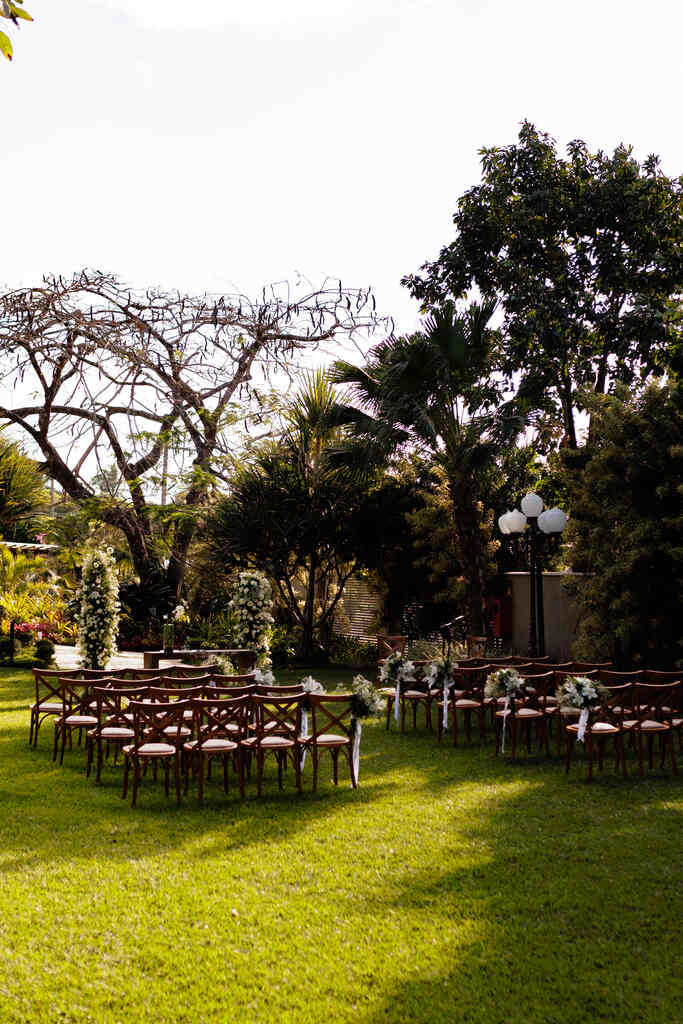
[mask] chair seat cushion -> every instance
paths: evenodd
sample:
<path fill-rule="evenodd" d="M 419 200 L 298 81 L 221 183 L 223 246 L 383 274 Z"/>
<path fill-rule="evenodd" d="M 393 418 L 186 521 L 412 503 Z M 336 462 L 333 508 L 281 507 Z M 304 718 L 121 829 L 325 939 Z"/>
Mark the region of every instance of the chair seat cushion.
<path fill-rule="evenodd" d="M 260 746 L 265 749 L 290 748 L 294 746 L 294 740 L 284 736 L 276 735 L 263 736 L 259 743 L 258 737 L 251 737 L 242 741 L 242 745 L 250 747 Z"/>
<path fill-rule="evenodd" d="M 62 713 L 63 707 L 61 702 L 56 703 L 44 701 L 39 704 L 33 703 L 30 710 L 33 711 L 37 710 L 40 712 Z"/>
<path fill-rule="evenodd" d="M 217 751 L 222 750 L 227 752 L 238 748 L 238 744 L 231 740 L 226 738 L 211 738 L 203 741 L 202 746 L 202 750 L 211 751 Z M 190 751 L 196 749 L 197 745 L 197 740 L 192 740 L 184 744 L 184 749 Z"/>
<path fill-rule="evenodd" d="M 382 695 L 388 697 L 393 697 L 395 694 L 395 688 L 382 687 L 377 691 Z"/>
<path fill-rule="evenodd" d="M 69 726 L 75 726 L 79 727 L 94 726 L 98 724 L 98 721 L 96 717 L 87 715 L 70 715 L 60 721 Z"/>
<path fill-rule="evenodd" d="M 129 739 L 134 737 L 134 732 L 131 728 L 112 726 L 105 726 L 100 733 L 101 737 L 105 739 Z"/>
<path fill-rule="evenodd" d="M 408 690 L 402 695 L 406 698 L 416 700 L 426 699 L 429 695 L 424 691 Z"/>
<path fill-rule="evenodd" d="M 476 700 L 468 699 L 464 698 L 460 698 L 455 701 L 456 708 L 461 709 L 476 709 L 481 707 L 481 702 Z"/>
<path fill-rule="evenodd" d="M 609 735 L 618 734 L 620 730 L 609 723 L 601 722 L 596 722 L 589 729 L 585 730 L 593 735 L 600 735 L 598 734 Z M 579 728 L 579 724 L 572 724 L 567 726 L 567 730 L 573 733 L 578 733 Z"/>
<path fill-rule="evenodd" d="M 524 719 L 538 718 L 543 717 L 543 713 L 541 710 L 532 708 L 523 707 L 516 710 L 515 714 L 517 718 Z"/>
<path fill-rule="evenodd" d="M 336 734 L 328 734 L 326 733 L 318 735 L 315 742 L 319 746 L 333 746 L 337 745 L 340 746 L 349 744 L 350 740 L 347 736 Z"/>
<path fill-rule="evenodd" d="M 653 720 L 646 720 L 640 723 L 640 730 L 648 732 L 657 732 L 668 731 L 670 727 L 667 723 L 664 723 Z"/>
<path fill-rule="evenodd" d="M 183 738 L 191 736 L 191 729 L 184 726 L 179 727 L 177 726 L 168 726 L 163 730 L 164 734 L 170 738 L 176 738 L 179 736 Z"/>
<path fill-rule="evenodd" d="M 171 756 L 176 754 L 176 747 L 169 744 L 158 742 L 148 742 L 141 745 L 137 750 L 137 754 L 142 757 L 152 757 Z M 125 754 L 135 753 L 135 746 L 131 744 L 122 748 Z"/>

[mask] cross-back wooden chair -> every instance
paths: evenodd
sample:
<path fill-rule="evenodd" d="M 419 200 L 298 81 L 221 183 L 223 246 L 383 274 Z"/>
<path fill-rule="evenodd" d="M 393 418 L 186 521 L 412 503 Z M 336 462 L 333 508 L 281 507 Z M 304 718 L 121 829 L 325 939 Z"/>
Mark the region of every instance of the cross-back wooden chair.
<path fill-rule="evenodd" d="M 255 693 L 259 695 L 264 695 L 283 696 L 283 697 L 296 695 L 302 692 L 300 685 L 296 684 L 280 685 L 274 684 L 270 685 L 257 683 L 255 686 Z"/>
<path fill-rule="evenodd" d="M 644 770 L 643 757 L 643 737 L 647 744 L 649 769 L 653 768 L 653 749 L 655 737 L 659 737 L 660 749 L 660 769 L 664 766 L 666 751 L 669 750 L 673 772 L 677 775 L 677 767 L 673 739 L 674 730 L 681 728 L 681 681 L 675 681 L 666 683 L 635 683 L 633 693 L 633 707 L 634 715 L 630 726 L 638 749 L 639 769 L 641 776 Z"/>
<path fill-rule="evenodd" d="M 522 698 L 515 701 L 514 712 L 512 708 L 496 710 L 496 755 L 500 751 L 502 744 L 502 736 L 506 723 L 510 725 L 511 739 L 511 752 L 513 761 L 516 757 L 518 732 L 523 727 L 526 737 L 527 754 L 531 752 L 531 728 L 535 728 L 538 748 L 543 748 L 549 755 L 549 721 L 551 716 L 557 713 L 557 704 L 550 701 L 554 699 L 555 679 L 553 670 L 526 676 L 520 673 L 522 680 L 526 683 Z"/>
<path fill-rule="evenodd" d="M 149 686 L 148 693 L 148 700 L 153 703 L 187 702 L 203 696 L 207 684 L 205 681 L 173 679 L 169 681 L 176 685 Z M 192 725 L 194 718 L 192 707 L 188 706 L 185 711 L 185 729 L 183 740 L 189 740 L 192 733 Z M 191 682 L 194 685 L 185 685 Z"/>
<path fill-rule="evenodd" d="M 605 704 L 590 714 L 584 737 L 588 767 L 587 781 L 591 783 L 593 776 L 594 755 L 597 747 L 599 771 L 603 770 L 605 744 L 609 740 L 615 743 L 615 770 L 618 771 L 621 762 L 623 775 L 627 776 L 627 768 L 625 756 L 624 739 L 628 724 L 624 715 L 630 712 L 633 696 L 634 683 L 628 682 L 607 686 L 608 695 Z M 579 730 L 578 721 L 566 725 L 566 761 L 565 772 L 568 773 L 573 749 Z"/>
<path fill-rule="evenodd" d="M 393 634 L 377 634 L 377 654 L 379 663 L 385 660 L 389 655 L 395 651 L 400 651 L 403 655 L 405 653 L 408 641 L 407 635 Z"/>
<path fill-rule="evenodd" d="M 288 754 L 292 757 L 295 769 L 297 789 L 301 792 L 301 762 L 299 738 L 301 731 L 301 714 L 304 694 L 300 692 L 292 696 L 287 696 L 276 694 L 254 694 L 250 697 L 253 713 L 253 720 L 251 725 L 252 735 L 241 741 L 241 745 L 249 754 L 253 753 L 256 757 L 258 796 L 262 795 L 262 783 L 264 760 L 267 753 L 272 753 L 276 757 L 278 768 L 278 787 L 282 789 L 283 768 Z"/>
<path fill-rule="evenodd" d="M 40 727 L 47 717 L 58 718 L 62 713 L 63 709 L 60 682 L 60 678 L 79 678 L 80 674 L 79 670 L 41 669 L 33 668 L 35 691 L 35 700 L 30 709 L 30 725 L 29 746 L 36 747 Z"/>
<path fill-rule="evenodd" d="M 561 756 L 566 744 L 566 726 L 579 719 L 580 713 L 579 709 L 568 707 L 562 707 L 558 705 L 557 710 L 550 718 L 550 727 L 556 727 L 557 755 Z M 556 691 L 570 676 L 582 675 L 586 678 L 597 680 L 598 670 L 586 670 L 579 673 L 572 669 L 553 668 L 555 687 Z"/>
<path fill-rule="evenodd" d="M 463 666 L 459 663 L 453 674 L 454 684 L 449 691 L 448 708 L 452 728 L 453 746 L 457 745 L 458 735 L 458 712 L 462 713 L 467 743 L 471 742 L 471 724 L 473 714 L 477 719 L 480 741 L 484 742 L 486 734 L 484 688 L 488 672 L 488 664 L 477 667 Z M 439 700 L 436 707 L 440 709 L 438 715 L 437 738 L 441 739 L 443 715 L 443 701 Z"/>
<path fill-rule="evenodd" d="M 162 687 L 179 691 L 192 689 L 197 687 L 210 685 L 211 681 L 211 676 L 207 674 L 183 677 L 162 675 L 160 685 Z"/>
<path fill-rule="evenodd" d="M 133 686 L 130 680 L 113 679 L 104 687 L 94 686 L 93 693 L 97 723 L 87 734 L 87 759 L 86 776 L 90 777 L 94 753 L 97 752 L 96 782 L 100 783 L 103 757 L 103 741 L 108 751 L 110 745 L 114 747 L 115 755 L 120 748 L 133 740 L 135 735 L 128 706 L 131 701 L 141 701 L 147 694 L 147 685 Z"/>
<path fill-rule="evenodd" d="M 357 789 L 357 782 L 353 761 L 353 731 L 351 719 L 352 699 L 351 694 L 309 694 L 309 700 L 311 711 L 311 734 L 307 737 L 300 737 L 300 744 L 310 752 L 313 765 L 313 792 L 317 791 L 319 760 L 323 751 L 329 751 L 332 759 L 334 784 L 338 785 L 338 767 L 339 753 L 343 752 L 348 762 L 352 787 Z"/>
<path fill-rule="evenodd" d="M 196 677 L 211 676 L 219 671 L 219 667 L 217 663 L 210 663 L 212 664 L 201 665 L 177 664 L 174 668 L 174 676 L 178 679 L 187 679 Z"/>
<path fill-rule="evenodd" d="M 165 781 L 165 794 L 169 796 L 169 775 L 171 764 L 173 768 L 177 803 L 181 803 L 180 770 L 180 759 L 185 727 L 185 712 L 193 710 L 191 700 L 178 700 L 168 703 L 130 702 L 129 709 L 133 716 L 134 741 L 123 747 L 124 767 L 122 798 L 127 796 L 130 765 L 133 765 L 132 806 L 136 806 L 138 788 L 140 783 L 142 766 L 150 762 L 163 764 Z"/>
<path fill-rule="evenodd" d="M 627 671 L 614 671 L 610 669 L 601 669 L 598 669 L 598 679 L 600 683 L 606 686 L 616 686 L 628 682 L 635 683 L 642 680 L 643 674 L 641 670 Z"/>
<path fill-rule="evenodd" d="M 612 669 L 612 661 L 595 662 L 581 661 L 573 661 L 571 666 L 572 674 L 577 674 L 582 675 L 588 671 L 606 669 Z"/>
<path fill-rule="evenodd" d="M 58 745 L 60 749 L 59 764 L 63 764 L 64 753 L 67 735 L 71 745 L 71 738 L 74 730 L 78 731 L 79 743 L 84 732 L 97 725 L 97 718 L 91 711 L 93 681 L 78 678 L 61 676 L 59 680 L 61 703 L 62 707 L 59 716 L 55 718 L 54 729 L 53 762 L 57 760 Z"/>
<path fill-rule="evenodd" d="M 219 687 L 228 687 L 232 686 L 237 687 L 255 684 L 255 677 L 253 672 L 251 673 L 236 674 L 232 675 L 216 672 L 211 674 L 211 683 Z"/>
<path fill-rule="evenodd" d="M 426 670 L 430 664 L 430 660 L 414 660 L 415 676 L 414 680 L 401 685 L 399 699 L 400 706 L 401 732 L 405 733 L 405 722 L 407 710 L 410 706 L 412 713 L 413 729 L 417 729 L 417 711 L 420 706 L 425 707 L 425 723 L 427 729 L 432 730 L 431 712 L 432 704 L 439 695 L 437 691 L 432 691 L 425 677 Z"/>
<path fill-rule="evenodd" d="M 154 669 L 152 668 L 147 669 L 141 668 L 127 668 L 119 672 L 118 677 L 126 679 L 132 682 L 139 681 L 146 681 L 154 685 L 161 680 L 162 673 L 159 668 Z M 169 675 L 168 669 L 164 669 L 164 675 Z"/>
<path fill-rule="evenodd" d="M 78 669 L 79 673 L 82 679 L 93 681 L 105 680 L 112 677 L 116 677 L 120 675 L 120 671 L 113 669 Z"/>
<path fill-rule="evenodd" d="M 195 739 L 188 741 L 184 744 L 185 757 L 185 794 L 188 790 L 191 765 L 196 767 L 198 774 L 198 801 L 203 801 L 205 773 L 213 759 L 220 758 L 223 763 L 224 791 L 229 792 L 229 762 L 234 759 L 235 768 L 239 776 L 240 795 L 244 798 L 244 777 L 241 741 L 247 738 L 250 704 L 250 694 L 232 698 L 220 698 L 212 693 L 212 697 L 194 698 L 192 703 Z"/>

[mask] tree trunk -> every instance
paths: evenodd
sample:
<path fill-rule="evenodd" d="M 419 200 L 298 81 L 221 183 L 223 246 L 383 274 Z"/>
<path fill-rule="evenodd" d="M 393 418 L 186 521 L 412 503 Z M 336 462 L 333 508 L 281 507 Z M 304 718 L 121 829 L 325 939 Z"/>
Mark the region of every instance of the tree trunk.
<path fill-rule="evenodd" d="M 466 581 L 467 591 L 465 600 L 469 632 L 475 635 L 483 636 L 486 632 L 485 601 L 484 593 L 487 567 L 487 559 L 481 529 L 481 518 L 477 503 L 467 487 L 459 486 L 457 482 L 451 479 L 449 486 L 458 551 L 461 567 Z"/>
<path fill-rule="evenodd" d="M 301 659 L 307 661 L 312 657 L 314 649 L 314 626 L 315 604 L 317 559 L 315 550 L 310 556 L 307 585 L 306 601 L 303 614 L 301 639 L 299 645 L 298 654 Z"/>

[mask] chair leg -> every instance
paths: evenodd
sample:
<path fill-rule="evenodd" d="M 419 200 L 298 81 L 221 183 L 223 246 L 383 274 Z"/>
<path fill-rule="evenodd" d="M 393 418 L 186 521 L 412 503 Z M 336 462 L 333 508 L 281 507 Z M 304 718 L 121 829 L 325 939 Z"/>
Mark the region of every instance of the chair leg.
<path fill-rule="evenodd" d="M 592 735 L 589 729 L 587 729 L 585 743 L 586 743 L 588 758 L 588 773 L 587 780 L 589 784 L 592 781 L 593 773 L 593 756 L 594 756 Z"/>
<path fill-rule="evenodd" d="M 642 734 L 639 729 L 637 738 L 638 746 L 639 770 L 641 777 L 644 773 L 643 756 L 643 751 Z"/>
<path fill-rule="evenodd" d="M 570 732 L 566 732 L 565 737 L 566 758 L 565 759 L 565 774 L 569 773 L 571 757 L 573 750 L 573 737 Z"/>
<path fill-rule="evenodd" d="M 390 725 L 390 720 L 392 699 L 389 697 L 387 697 L 386 720 L 386 728 L 388 732 Z"/>
<path fill-rule="evenodd" d="M 66 726 L 63 725 L 61 728 L 61 734 L 60 757 L 59 762 L 61 767 L 63 760 L 65 748 L 66 736 L 67 732 L 69 733 L 70 745 L 71 747 L 71 730 L 67 730 Z"/>
<path fill-rule="evenodd" d="M 333 763 L 333 777 L 334 785 L 337 786 L 338 784 L 338 750 L 332 747 L 331 751 Z"/>
<path fill-rule="evenodd" d="M 122 784 L 122 799 L 126 798 L 128 787 L 128 783 L 129 765 L 130 759 L 128 755 L 124 753 L 123 783 Z"/>
<path fill-rule="evenodd" d="M 133 781 L 131 807 L 136 807 L 137 793 L 140 775 L 140 767 L 139 760 L 136 756 L 134 760 L 133 771 Z"/>
<path fill-rule="evenodd" d="M 300 752 L 296 745 L 294 748 L 294 756 L 295 778 L 297 792 L 302 793 L 301 757 Z"/>
<path fill-rule="evenodd" d="M 177 750 L 174 758 L 174 774 L 177 804 L 181 803 L 180 769 L 180 752 Z"/>
<path fill-rule="evenodd" d="M 311 755 L 313 763 L 313 792 L 317 792 L 318 774 L 318 753 L 317 746 L 313 745 L 311 749 Z"/>
<path fill-rule="evenodd" d="M 167 758 L 164 758 L 163 766 L 164 770 L 164 783 L 165 795 L 168 799 L 170 793 L 169 778 L 169 770 L 170 766 Z"/>
<path fill-rule="evenodd" d="M 244 765 L 244 760 L 242 748 L 240 746 L 237 751 L 237 765 L 239 777 L 239 783 L 240 795 L 243 800 L 245 797 L 245 788 Z"/>
<path fill-rule="evenodd" d="M 203 752 L 200 750 L 197 755 L 198 759 L 198 800 L 200 804 L 203 800 L 204 792 L 205 764 L 205 760 Z"/>
<path fill-rule="evenodd" d="M 262 795 L 262 785 L 263 769 L 264 755 L 263 751 L 259 749 L 256 756 L 257 762 L 257 793 L 259 797 Z"/>

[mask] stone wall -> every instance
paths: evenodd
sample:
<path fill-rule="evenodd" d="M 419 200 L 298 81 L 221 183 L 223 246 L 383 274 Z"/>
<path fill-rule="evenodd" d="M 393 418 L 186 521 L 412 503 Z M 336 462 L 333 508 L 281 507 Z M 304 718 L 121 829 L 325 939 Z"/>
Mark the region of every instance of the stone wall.
<path fill-rule="evenodd" d="M 562 584 L 572 574 L 557 572 L 544 572 L 543 577 L 546 652 L 553 660 L 564 661 L 571 660 L 573 656 L 571 648 L 575 638 L 580 611 Z M 510 572 L 505 574 L 505 579 L 510 583 L 512 600 L 512 653 L 526 654 L 528 650 L 529 608 L 529 574 L 525 572 Z"/>

